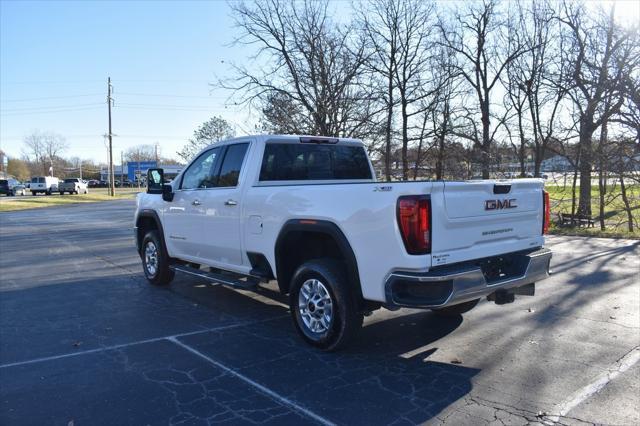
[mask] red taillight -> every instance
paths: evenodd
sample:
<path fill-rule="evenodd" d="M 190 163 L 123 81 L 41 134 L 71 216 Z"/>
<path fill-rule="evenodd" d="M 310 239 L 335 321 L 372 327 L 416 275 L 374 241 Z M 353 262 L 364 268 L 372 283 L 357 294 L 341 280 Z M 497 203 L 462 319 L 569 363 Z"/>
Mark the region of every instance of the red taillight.
<path fill-rule="evenodd" d="M 398 199 L 397 208 L 397 217 L 401 233 L 407 253 L 416 255 L 427 254 L 431 252 L 430 211 L 431 206 L 429 198 L 422 196 L 403 196 Z"/>
<path fill-rule="evenodd" d="M 543 220 L 542 233 L 543 235 L 548 233 L 549 228 L 550 224 L 550 207 L 549 194 L 548 192 L 543 190 Z"/>

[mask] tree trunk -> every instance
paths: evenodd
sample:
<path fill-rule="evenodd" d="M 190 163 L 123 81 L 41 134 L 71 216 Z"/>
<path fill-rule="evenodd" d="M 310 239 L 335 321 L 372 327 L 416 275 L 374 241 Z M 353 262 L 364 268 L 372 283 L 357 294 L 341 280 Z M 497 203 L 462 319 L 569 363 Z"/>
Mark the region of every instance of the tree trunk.
<path fill-rule="evenodd" d="M 385 129 L 385 176 L 387 182 L 391 181 L 391 137 L 392 127 L 393 105 L 393 74 L 389 72 L 388 85 L 388 106 L 387 117 Z"/>
<path fill-rule="evenodd" d="M 572 216 L 576 214 L 576 188 L 578 173 L 580 167 L 581 157 L 581 150 L 579 146 L 575 164 L 572 185 L 572 199 L 571 214 Z M 572 226 L 574 223 L 572 220 Z"/>
<path fill-rule="evenodd" d="M 443 131 L 438 137 L 438 149 L 436 165 L 436 179 L 439 180 L 443 179 L 444 169 L 443 161 L 444 159 L 444 155 L 445 137 Z"/>
<path fill-rule="evenodd" d="M 408 148 L 408 119 L 407 102 L 405 94 L 401 92 L 402 131 L 402 171 L 403 181 L 408 180 L 408 160 L 407 156 Z"/>
<path fill-rule="evenodd" d="M 537 177 L 541 177 L 541 168 L 542 156 L 536 153 L 534 160 L 534 176 Z"/>
<path fill-rule="evenodd" d="M 526 176 L 525 159 L 525 150 L 526 142 L 525 137 L 522 120 L 522 115 L 520 112 L 518 115 L 518 127 L 519 131 L 520 145 L 518 154 L 520 166 L 520 177 L 524 178 Z"/>
<path fill-rule="evenodd" d="M 444 171 L 444 161 L 445 145 L 446 135 L 448 130 L 447 125 L 449 121 L 449 102 L 450 101 L 446 100 L 444 106 L 443 115 L 443 119 L 441 127 L 441 131 L 439 135 L 437 135 L 438 139 L 438 146 L 436 166 L 436 179 L 439 180 L 443 179 Z"/>
<path fill-rule="evenodd" d="M 599 196 L 599 218 L 600 228 L 603 232 L 605 229 L 605 219 L 604 215 L 605 211 L 605 192 L 604 179 L 602 167 L 602 163 L 600 161 L 599 168 L 598 176 Z"/>
<path fill-rule="evenodd" d="M 624 174 L 622 170 L 619 175 L 620 184 L 621 188 L 621 196 L 623 200 L 625 207 L 625 211 L 627 214 L 628 224 L 628 228 L 629 232 L 634 232 L 634 227 L 632 211 L 627 194 L 626 187 L 624 181 Z"/>
<path fill-rule="evenodd" d="M 491 146 L 490 135 L 490 127 L 489 108 L 488 99 L 481 103 L 482 123 L 482 136 L 481 157 L 482 179 L 490 179 L 490 150 Z"/>
<path fill-rule="evenodd" d="M 592 212 L 591 205 L 591 183 L 592 161 L 592 141 L 593 129 L 585 122 L 587 121 L 583 119 L 580 125 L 580 135 L 579 140 L 581 155 L 580 168 L 580 194 L 578 208 L 578 214 L 591 216 Z"/>

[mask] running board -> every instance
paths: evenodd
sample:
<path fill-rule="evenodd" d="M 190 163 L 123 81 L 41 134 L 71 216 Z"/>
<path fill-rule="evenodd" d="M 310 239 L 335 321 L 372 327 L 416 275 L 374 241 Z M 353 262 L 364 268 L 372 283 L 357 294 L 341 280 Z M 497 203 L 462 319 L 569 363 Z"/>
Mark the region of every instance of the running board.
<path fill-rule="evenodd" d="M 227 286 L 248 290 L 254 290 L 261 280 L 257 277 L 253 277 L 241 275 L 228 275 L 219 273 L 209 272 L 183 265 L 173 265 L 169 267 L 174 271 L 200 277 L 209 280 L 214 281 Z"/>

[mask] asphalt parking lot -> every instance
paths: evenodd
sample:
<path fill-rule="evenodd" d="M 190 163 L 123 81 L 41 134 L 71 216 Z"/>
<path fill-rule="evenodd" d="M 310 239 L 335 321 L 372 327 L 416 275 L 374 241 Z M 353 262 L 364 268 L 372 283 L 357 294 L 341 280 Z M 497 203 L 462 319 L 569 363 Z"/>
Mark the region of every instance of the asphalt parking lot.
<path fill-rule="evenodd" d="M 132 239 L 132 200 L 0 213 L 0 425 L 163 424 L 427 424 L 639 424 L 640 420 L 640 242 L 636 241 L 551 236 L 553 276 L 538 286 L 536 297 L 520 297 L 515 303 L 499 307 L 485 301 L 465 316 L 443 320 L 429 312 L 410 310 L 378 311 L 368 318 L 357 342 L 346 351 L 327 355 L 307 347 L 294 335 L 285 301 L 270 285 L 256 293 L 233 290 L 197 279 L 178 277 L 169 289 L 153 288 L 145 282 Z"/>

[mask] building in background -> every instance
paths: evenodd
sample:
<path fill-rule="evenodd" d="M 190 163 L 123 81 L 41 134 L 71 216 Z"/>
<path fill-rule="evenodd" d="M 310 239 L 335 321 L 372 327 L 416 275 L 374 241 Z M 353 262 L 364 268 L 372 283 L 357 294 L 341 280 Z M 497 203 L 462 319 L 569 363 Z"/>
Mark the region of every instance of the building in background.
<path fill-rule="evenodd" d="M 130 162 L 126 163 L 122 166 L 118 165 L 114 165 L 114 172 L 115 180 L 122 182 L 137 183 L 139 181 L 143 184 L 146 180 L 147 169 L 159 167 L 164 169 L 164 175 L 166 180 L 169 181 L 176 177 L 180 173 L 184 166 L 182 165 L 159 165 L 154 161 L 148 161 L 144 162 Z M 105 181 L 109 181 L 109 172 L 108 167 L 101 167 L 100 172 L 100 180 Z"/>

